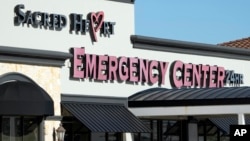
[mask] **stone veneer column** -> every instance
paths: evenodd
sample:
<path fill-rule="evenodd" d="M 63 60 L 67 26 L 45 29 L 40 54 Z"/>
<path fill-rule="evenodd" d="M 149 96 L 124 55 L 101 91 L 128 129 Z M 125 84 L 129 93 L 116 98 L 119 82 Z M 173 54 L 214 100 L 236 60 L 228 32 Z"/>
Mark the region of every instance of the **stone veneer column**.
<path fill-rule="evenodd" d="M 0 63 L 0 75 L 2 75 L 6 73 L 14 72 L 18 72 L 23 74 L 27 76 L 33 80 L 41 87 L 50 95 L 54 102 L 54 114 L 57 115 L 61 115 L 60 101 L 61 89 L 60 70 L 62 69 L 59 67 L 40 66 L 32 65 L 20 64 L 8 63 Z M 60 121 L 45 121 L 44 124 L 44 132 L 45 136 L 44 137 L 45 141 L 53 141 L 53 135 L 55 134 L 54 132 L 59 126 Z"/>

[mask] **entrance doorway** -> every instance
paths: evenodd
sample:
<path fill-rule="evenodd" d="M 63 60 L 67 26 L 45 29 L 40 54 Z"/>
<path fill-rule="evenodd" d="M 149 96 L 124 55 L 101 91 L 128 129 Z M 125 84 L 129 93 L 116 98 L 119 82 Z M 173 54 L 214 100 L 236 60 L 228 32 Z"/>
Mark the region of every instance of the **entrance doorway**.
<path fill-rule="evenodd" d="M 39 126 L 42 120 L 42 118 L 40 117 L 19 116 L 4 116 L 2 117 L 1 118 L 1 141 L 39 141 L 40 136 L 40 130 Z"/>

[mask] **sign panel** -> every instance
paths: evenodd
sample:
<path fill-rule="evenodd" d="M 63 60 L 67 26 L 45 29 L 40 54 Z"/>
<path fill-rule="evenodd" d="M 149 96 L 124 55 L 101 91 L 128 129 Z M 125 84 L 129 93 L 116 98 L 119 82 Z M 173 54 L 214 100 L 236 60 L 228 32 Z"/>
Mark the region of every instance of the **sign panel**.
<path fill-rule="evenodd" d="M 249 141 L 250 137 L 250 125 L 230 125 L 230 141 Z"/>
<path fill-rule="evenodd" d="M 41 28 L 60 31 L 61 30 L 66 27 L 66 26 L 69 20 L 70 26 L 69 33 L 75 32 L 76 34 L 81 33 L 79 34 L 85 35 L 88 31 L 90 34 L 91 38 L 93 42 L 97 42 L 97 36 L 98 32 L 101 36 L 108 37 L 109 37 L 114 34 L 114 30 L 115 22 L 105 21 L 104 20 L 104 13 L 103 11 L 95 12 L 90 12 L 84 19 L 82 14 L 70 13 L 68 19 L 66 15 L 51 13 L 37 11 L 25 10 L 25 6 L 21 4 L 15 6 L 14 10 L 15 12 L 14 23 L 16 26 L 23 25 L 27 24 L 28 28 L 30 26 L 34 28 Z"/>

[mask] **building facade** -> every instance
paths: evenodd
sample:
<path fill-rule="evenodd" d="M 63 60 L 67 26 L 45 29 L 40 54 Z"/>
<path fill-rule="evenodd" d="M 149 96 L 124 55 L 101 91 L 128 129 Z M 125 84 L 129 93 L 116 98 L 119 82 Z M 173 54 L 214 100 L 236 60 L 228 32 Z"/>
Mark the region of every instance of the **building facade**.
<path fill-rule="evenodd" d="M 8 2 L 2 1 L 0 15 L 2 19 L 0 28 L 2 35 L 0 39 L 0 102 L 1 132 L 0 141 L 53 141 L 57 140 L 57 129 L 60 123 L 66 129 L 64 141 L 128 141 L 135 140 L 146 141 L 165 140 L 188 141 L 228 140 L 228 127 L 236 119 L 236 123 L 245 124 L 249 113 L 249 100 L 248 87 L 250 83 L 248 71 L 250 68 L 248 64 L 250 51 L 245 49 L 239 49 L 199 43 L 195 43 L 134 35 L 134 1 L 128 0 L 78 0 L 71 2 L 63 0 L 49 1 L 30 1 L 26 0 L 20 1 L 13 0 Z M 225 128 L 221 125 L 226 121 L 230 122 Z"/>
<path fill-rule="evenodd" d="M 249 49 L 234 48 L 217 45 L 212 45 L 197 43 L 156 38 L 140 36 L 131 36 L 134 48 L 151 51 L 151 50 L 170 53 L 171 54 L 176 53 L 175 57 L 179 56 L 181 58 L 169 63 L 168 77 L 169 87 L 151 88 L 141 91 L 129 96 L 129 107 L 134 114 L 144 120 L 152 130 L 152 134 L 146 133 L 140 134 L 136 134 L 136 139 L 159 140 L 183 140 L 202 141 L 221 140 L 225 141 L 229 140 L 230 129 L 230 125 L 245 124 L 249 124 L 249 88 L 247 82 L 247 69 L 243 64 L 248 62 L 249 58 Z M 214 59 L 214 65 L 211 66 L 208 62 Z M 233 65 L 234 60 L 242 63 Z M 187 60 L 185 64 L 182 59 Z M 226 68 L 227 60 L 229 66 Z M 238 67 L 238 73 L 235 71 Z M 191 62 L 199 62 L 194 64 Z M 243 72 L 245 67 L 246 72 Z M 202 63 L 204 60 L 206 63 Z"/>

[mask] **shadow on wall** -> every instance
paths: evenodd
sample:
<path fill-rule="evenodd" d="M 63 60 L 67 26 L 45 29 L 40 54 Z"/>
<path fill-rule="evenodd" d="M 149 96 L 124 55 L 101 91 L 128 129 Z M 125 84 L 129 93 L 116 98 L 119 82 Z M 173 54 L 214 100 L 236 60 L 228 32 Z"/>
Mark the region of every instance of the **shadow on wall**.
<path fill-rule="evenodd" d="M 56 133 L 55 128 L 53 128 L 53 132 L 52 137 L 53 135 L 53 141 L 56 141 Z"/>

